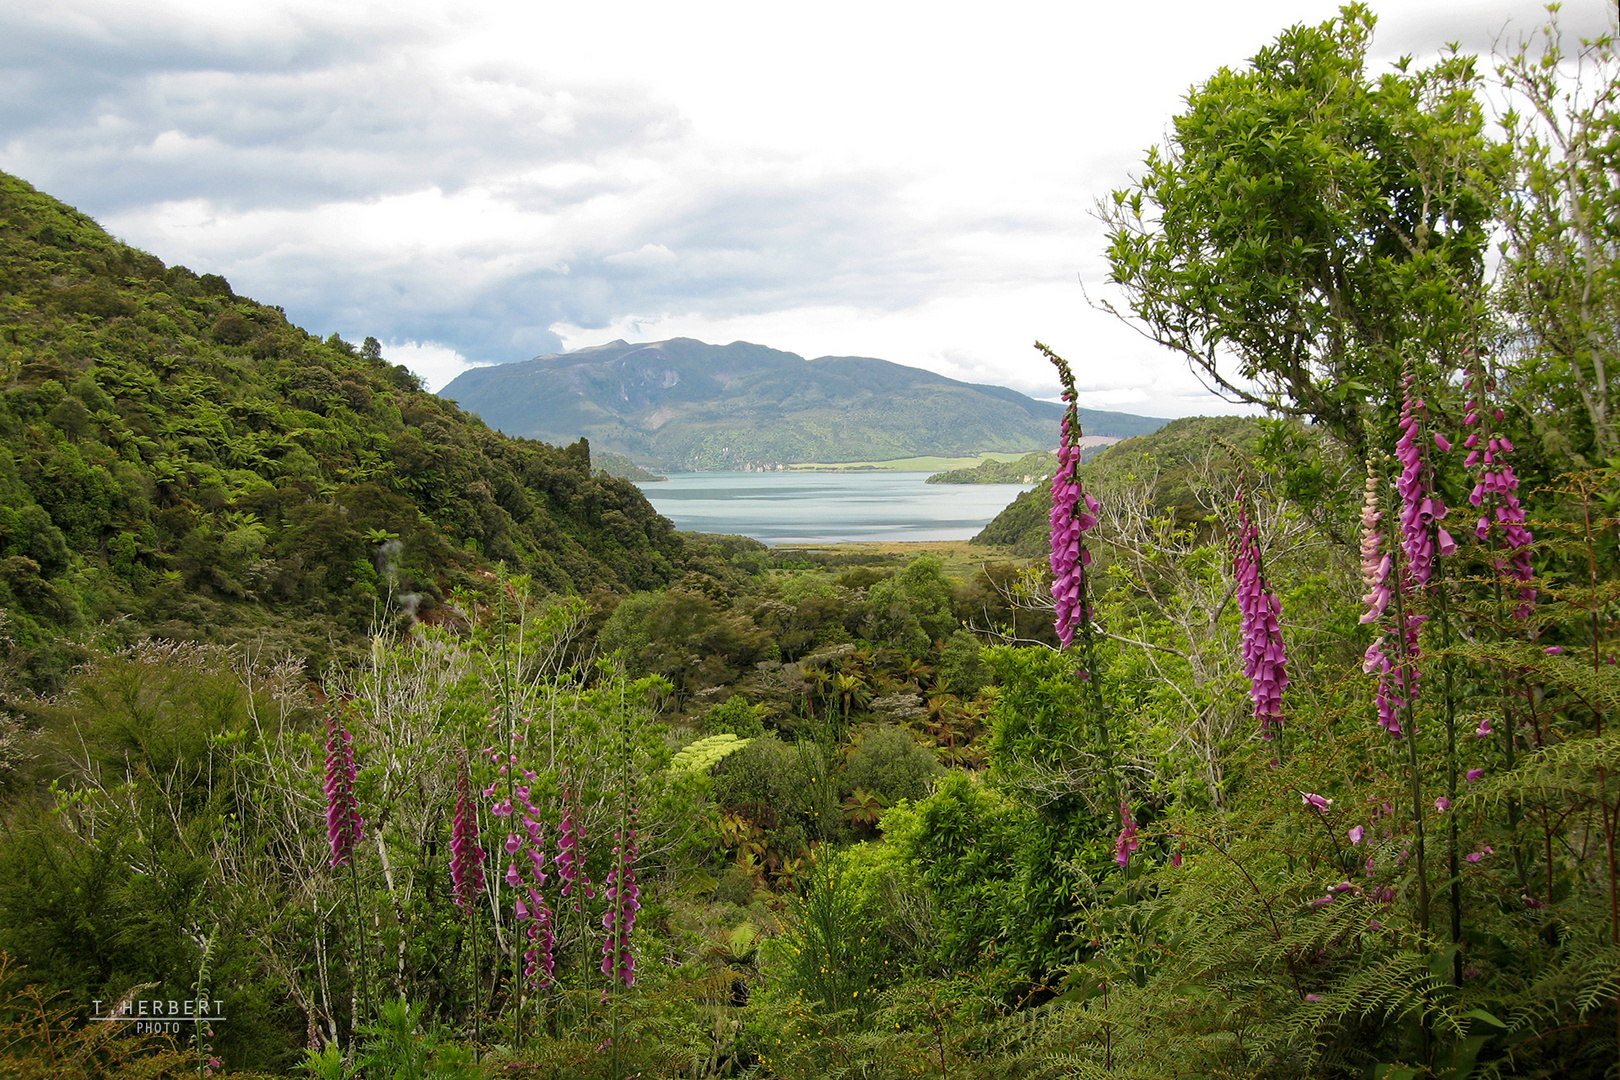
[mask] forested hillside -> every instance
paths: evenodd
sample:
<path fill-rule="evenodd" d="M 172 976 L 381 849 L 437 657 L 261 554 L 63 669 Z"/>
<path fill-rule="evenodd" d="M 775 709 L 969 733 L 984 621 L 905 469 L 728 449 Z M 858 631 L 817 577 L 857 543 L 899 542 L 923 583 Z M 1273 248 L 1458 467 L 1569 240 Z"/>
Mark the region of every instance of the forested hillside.
<path fill-rule="evenodd" d="M 411 596 L 415 616 L 429 617 L 447 589 L 500 560 L 556 590 L 648 588 L 669 581 L 679 542 L 631 484 L 592 472 L 586 444 L 562 448 L 502 436 L 419 386 L 413 374 L 380 360 L 376 346 L 318 339 L 289 324 L 280 310 L 234 294 L 224 278 L 173 266 L 115 241 L 89 219 L 10 176 L 0 175 L 0 318 L 5 366 L 0 411 L 0 599 L 8 657 L 36 687 L 52 686 L 81 654 L 73 641 L 133 641 L 150 632 L 184 640 L 247 641 L 320 659 L 365 635 L 398 596 Z"/>
<path fill-rule="evenodd" d="M 75 667 L 7 669 L 0 765 L 0 1076 L 178 1078 L 222 1073 L 387 1078 L 1225 1077 L 1340 1080 L 1614 1077 L 1620 1056 L 1620 538 L 1620 177 L 1620 60 L 1608 39 L 1563 53 L 1555 33 L 1501 59 L 1489 82 L 1467 56 L 1370 72 L 1371 13 L 1355 4 L 1197 85 L 1138 177 L 1104 202 L 1110 273 L 1140 328 L 1268 417 L 1182 420 L 1083 464 L 1075 370 L 1043 345 L 1065 388 L 1053 480 L 1011 507 L 969 557 L 774 550 L 741 537 L 670 537 L 589 472 L 585 451 L 509 442 L 428 403 L 401 374 L 336 343 L 315 343 L 213 280 L 140 264 L 56 205 L 16 184 L 10 244 L 55 258 L 48 274 L 24 259 L 6 302 L 19 366 L 4 414 L 21 441 L 5 533 L 15 657 L 73 654 Z M 379 595 L 369 646 L 311 675 L 304 653 L 197 642 L 282 612 L 319 626 L 335 602 L 298 558 L 361 517 L 367 529 L 322 563 L 351 618 Z M 440 589 L 436 618 L 406 620 L 364 573 L 393 534 L 427 560 L 408 584 Z M 106 1014 L 135 1002 L 208 1006 L 156 1036 Z M 104 469 L 108 509 L 83 519 L 57 495 Z M 367 389 L 381 449 L 364 456 L 349 384 Z M 113 394 L 95 373 L 135 363 L 168 367 Z M 273 371 L 288 404 L 235 405 Z M 507 513 L 473 534 L 477 484 Z M 465 456 L 435 472 L 431 423 Z M 1486 102 L 1515 102 L 1495 141 Z M 482 473 L 509 468 L 528 506 Z M 262 446 L 264 476 L 235 462 Z"/>

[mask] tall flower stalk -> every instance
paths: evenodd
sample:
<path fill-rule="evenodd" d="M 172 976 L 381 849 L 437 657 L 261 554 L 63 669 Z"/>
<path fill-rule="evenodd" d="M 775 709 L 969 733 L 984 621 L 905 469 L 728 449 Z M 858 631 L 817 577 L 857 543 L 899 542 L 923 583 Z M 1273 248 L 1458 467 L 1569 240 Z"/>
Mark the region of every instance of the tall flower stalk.
<path fill-rule="evenodd" d="M 1393 556 L 1386 550 L 1379 494 L 1379 479 L 1374 463 L 1369 459 L 1361 523 L 1362 528 L 1361 551 L 1363 584 L 1368 590 L 1362 601 L 1369 606 L 1359 621 L 1375 624 L 1376 636 L 1364 654 L 1363 669 L 1369 674 L 1378 674 L 1376 698 L 1378 722 L 1391 736 L 1398 737 L 1402 734 L 1400 716 L 1406 700 L 1400 689 L 1414 682 L 1415 673 L 1406 670 L 1405 656 L 1399 673 L 1388 652 L 1385 619 L 1392 601 Z M 1397 639 L 1403 644 L 1407 641 L 1404 627 L 1397 626 Z"/>
<path fill-rule="evenodd" d="M 473 908 L 485 885 L 483 866 L 485 854 L 481 845 L 477 814 L 477 807 L 472 795 L 466 759 L 464 754 L 458 762 L 457 796 L 452 828 L 450 871 L 456 905 L 465 911 Z"/>
<path fill-rule="evenodd" d="M 635 969 L 631 938 L 640 906 L 635 873 L 635 863 L 639 851 L 637 841 L 637 811 L 633 806 L 629 813 L 629 828 L 618 831 L 613 852 L 613 861 L 605 885 L 607 909 L 602 918 L 605 934 L 602 951 L 601 971 L 612 981 L 620 982 L 627 988 L 634 987 Z"/>
<path fill-rule="evenodd" d="M 1399 471 L 1396 482 L 1399 566 L 1392 571 L 1381 557 L 1375 570 L 1371 564 L 1380 551 L 1372 538 L 1383 515 L 1378 511 L 1376 478 L 1370 476 L 1364 513 L 1363 572 L 1370 579 L 1377 577 L 1368 596 L 1369 610 L 1362 621 L 1378 618 L 1393 602 L 1397 657 L 1392 663 L 1379 641 L 1369 650 L 1366 667 L 1379 669 L 1379 721 L 1392 735 L 1405 738 L 1414 834 L 1413 850 L 1418 889 L 1419 925 L 1427 932 L 1430 901 L 1426 859 L 1425 806 L 1418 753 L 1416 712 L 1421 656 L 1420 634 L 1427 617 L 1428 596 L 1438 557 L 1453 554 L 1457 545 L 1441 523 L 1449 511 L 1434 487 L 1428 452 L 1430 440 L 1441 453 L 1450 450 L 1450 444 L 1440 433 L 1427 434 L 1428 407 L 1416 386 L 1415 376 L 1409 370 L 1402 381 L 1403 394 L 1395 456 Z M 1452 740 L 1452 708 L 1448 667 L 1445 701 L 1449 747 Z M 1455 774 L 1455 754 L 1448 752 L 1448 769 Z M 1449 807 L 1449 798 L 1435 805 Z M 1455 787 L 1453 774 L 1447 790 Z"/>
<path fill-rule="evenodd" d="M 1526 515 L 1516 493 L 1520 483 L 1508 458 L 1515 451 L 1512 442 L 1495 427 L 1506 418 L 1502 409 L 1489 404 L 1485 396 L 1495 388 L 1479 360 L 1474 359 L 1466 383 L 1469 395 L 1466 405 L 1464 448 L 1468 451 L 1463 466 L 1475 472 L 1477 479 L 1468 499 L 1471 505 L 1481 511 L 1474 532 L 1480 543 L 1492 543 L 1493 536 L 1505 555 L 1494 562 L 1499 574 L 1513 582 L 1517 603 L 1513 615 L 1520 620 L 1529 617 L 1537 592 L 1529 584 L 1535 574 L 1529 551 L 1535 537 L 1525 525 Z"/>
<path fill-rule="evenodd" d="M 327 802 L 327 826 L 330 850 L 330 865 L 334 868 L 350 864 L 357 842 L 363 838 L 364 821 L 359 812 L 355 795 L 356 767 L 352 745 L 352 735 L 335 714 L 328 717 L 324 790 Z"/>
<path fill-rule="evenodd" d="M 1255 716 L 1260 723 L 1262 739 L 1272 740 L 1282 724 L 1282 695 L 1289 682 L 1286 670 L 1286 654 L 1280 628 L 1281 603 L 1275 592 L 1269 588 L 1264 576 L 1257 528 L 1248 516 L 1244 490 L 1240 487 L 1237 494 L 1238 530 L 1233 542 L 1233 553 L 1237 600 L 1242 624 L 1242 648 Z"/>
<path fill-rule="evenodd" d="M 1057 637 L 1064 648 L 1069 648 L 1077 638 L 1080 663 L 1076 674 L 1087 687 L 1087 696 L 1096 727 L 1108 806 L 1118 801 L 1106 707 L 1096 662 L 1096 646 L 1089 591 L 1089 569 L 1092 559 L 1083 539 L 1096 526 L 1099 503 L 1084 490 L 1079 474 L 1083 437 L 1073 373 L 1068 363 L 1041 342 L 1034 346 L 1056 367 L 1062 387 L 1062 399 L 1066 407 L 1061 423 L 1057 468 L 1051 483 L 1052 493 L 1050 561 Z"/>
<path fill-rule="evenodd" d="M 485 855 L 480 840 L 476 803 L 472 790 L 465 749 L 458 754 L 457 767 L 456 803 L 452 826 L 450 872 L 455 903 L 459 909 L 470 917 L 475 915 L 477 902 L 485 887 L 484 863 Z M 481 988 L 478 937 L 475 918 L 470 935 L 471 952 L 474 1040 L 476 1044 L 481 1038 Z"/>
<path fill-rule="evenodd" d="M 354 965 L 359 985 L 358 997 L 354 1002 L 354 1012 L 369 1011 L 369 995 L 364 957 L 367 950 L 362 939 L 364 929 L 358 873 L 354 860 L 355 847 L 363 836 L 364 822 L 359 810 L 355 790 L 357 774 L 352 735 L 333 712 L 328 718 L 324 791 L 327 799 L 327 823 L 331 866 L 335 868 L 347 865 L 350 871 L 354 921 Z"/>
<path fill-rule="evenodd" d="M 1090 649 L 1090 612 L 1087 575 L 1091 562 L 1091 554 L 1084 544 L 1084 534 L 1096 526 L 1097 501 L 1085 492 L 1077 470 L 1081 462 L 1083 432 L 1078 410 L 1073 374 L 1066 361 L 1038 342 L 1036 347 L 1058 368 L 1066 410 L 1061 422 L 1060 441 L 1057 450 L 1058 464 L 1052 483 L 1050 564 L 1053 574 L 1052 593 L 1055 605 L 1055 631 L 1064 648 L 1072 646 L 1077 628 L 1081 633 L 1083 648 Z"/>

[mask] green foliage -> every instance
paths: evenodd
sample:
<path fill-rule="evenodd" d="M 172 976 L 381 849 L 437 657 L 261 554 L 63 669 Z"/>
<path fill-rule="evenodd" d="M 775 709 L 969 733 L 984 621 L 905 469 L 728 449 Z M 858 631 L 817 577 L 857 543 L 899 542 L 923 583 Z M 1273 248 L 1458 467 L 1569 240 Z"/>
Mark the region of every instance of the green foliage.
<path fill-rule="evenodd" d="M 670 769 L 676 772 L 693 773 L 706 771 L 729 755 L 747 746 L 750 740 L 742 739 L 731 733 L 722 733 L 700 739 L 688 745 L 675 754 L 671 761 Z"/>
<path fill-rule="evenodd" d="M 1001 935 L 1017 846 L 1017 834 L 1025 819 L 1013 803 L 958 771 L 946 774 L 929 797 L 912 804 L 902 803 L 883 814 L 884 840 L 895 845 L 918 872 L 936 905 L 939 952 L 936 961 L 949 969 L 971 967 Z"/>
<path fill-rule="evenodd" d="M 862 734 L 845 764 L 840 777 L 841 786 L 846 791 L 859 789 L 872 793 L 887 807 L 902 799 L 920 799 L 926 796 L 931 782 L 943 771 L 934 754 L 918 744 L 910 734 L 898 727 L 886 726 L 867 730 Z"/>
<path fill-rule="evenodd" d="M 472 1050 L 449 1041 L 437 1030 L 422 1030 L 422 1006 L 399 1000 L 385 1001 L 379 1006 L 377 1019 L 358 1028 L 359 1033 L 365 1037 L 356 1063 L 359 1074 L 384 1080 L 472 1080 L 489 1074 L 476 1064 Z"/>
<path fill-rule="evenodd" d="M 991 672 L 981 657 L 982 647 L 980 640 L 968 630 L 956 629 L 951 635 L 941 650 L 938 683 L 944 689 L 963 698 L 969 698 L 979 693 L 990 682 Z"/>
<path fill-rule="evenodd" d="M 1512 105 L 1503 122 L 1511 152 L 1513 189 L 1523 197 L 1502 200 L 1501 214 L 1508 238 L 1504 277 L 1506 306 L 1533 363 L 1524 366 L 1527 388 L 1546 408 L 1532 407 L 1529 419 L 1542 447 L 1554 459 L 1567 455 L 1581 465 L 1596 465 L 1620 457 L 1620 414 L 1616 410 L 1615 362 L 1620 310 L 1613 222 L 1620 217 L 1620 188 L 1615 182 L 1609 156 L 1620 129 L 1620 60 L 1611 34 L 1572 48 L 1564 45 L 1555 10 L 1538 48 L 1524 40 L 1506 56 L 1498 71 Z"/>
<path fill-rule="evenodd" d="M 1084 659 L 1050 646 L 1038 570 L 998 561 L 971 575 L 931 558 L 774 551 L 740 537 L 664 538 L 591 469 L 587 450 L 505 442 L 434 402 L 376 346 L 308 339 L 213 276 L 165 268 L 21 186 L 8 187 L 0 243 L 16 350 L 0 416 L 0 732 L 0 947 L 29 961 L 30 990 L 0 969 L 0 1072 L 30 1076 L 190 1076 L 207 1060 L 332 1076 L 999 1076 L 1492 1077 L 1608 1074 L 1618 1043 L 1620 484 L 1615 467 L 1566 471 L 1600 454 L 1608 326 L 1605 252 L 1570 255 L 1606 234 L 1612 171 L 1599 167 L 1612 87 L 1576 108 L 1557 79 L 1558 49 L 1505 67 L 1549 113 L 1509 131 L 1518 191 L 1502 312 L 1482 302 L 1478 244 L 1498 151 L 1481 152 L 1467 63 L 1367 77 L 1368 14 L 1355 6 L 1193 91 L 1172 147 L 1116 206 L 1116 249 L 1158 322 L 1293 412 L 1322 420 L 1191 419 L 1113 448 L 1085 468 L 1096 512 L 1092 638 Z M 1363 465 L 1385 481 L 1397 358 L 1408 358 L 1432 428 L 1461 442 L 1460 357 L 1494 339 L 1516 347 L 1486 362 L 1513 449 L 1533 533 L 1534 602 L 1473 527 L 1465 449 L 1421 440 L 1457 549 L 1397 603 L 1420 616 L 1417 692 L 1393 741 L 1377 726 L 1356 528 Z M 1262 739 L 1249 697 L 1231 551 L 1240 487 L 1267 588 L 1278 596 L 1289 678 L 1278 737 Z M 230 1022 L 195 1045 L 138 1044 L 54 1007 L 140 992 L 179 998 L 221 996 Z M 362 609 L 388 614 L 313 686 L 302 663 L 244 650 L 124 640 L 275 628 L 289 644 L 357 625 Z M 328 720 L 352 733 L 365 838 L 341 870 L 331 867 L 323 787 Z M 513 888 L 521 819 L 547 842 L 545 897 L 557 965 L 544 985 L 524 983 L 528 938 Z M 609 989 L 600 969 L 608 877 L 636 830 L 638 983 Z M 486 858 L 484 892 L 465 909 L 452 899 L 450 845 L 463 774 Z M 565 799 L 590 889 L 561 896 L 557 844 Z M 1044 548 L 1045 513 L 1036 494 L 1004 516 L 1009 539 Z M 1538 150 L 1530 134 L 1558 123 L 1596 141 Z M 1613 82 L 1607 41 L 1586 55 Z M 533 574 L 481 570 L 492 556 Z"/>
<path fill-rule="evenodd" d="M 927 653 L 930 643 L 947 638 L 957 625 L 953 610 L 954 588 L 942 573 L 942 564 L 937 556 L 920 555 L 896 574 L 872 585 L 867 594 L 868 613 L 862 627 L 868 637 L 893 641 L 912 655 Z"/>
<path fill-rule="evenodd" d="M 712 733 L 738 736 L 744 740 L 764 734 L 761 709 L 751 705 L 742 695 L 733 695 L 724 702 L 709 709 L 703 716 L 703 728 Z"/>

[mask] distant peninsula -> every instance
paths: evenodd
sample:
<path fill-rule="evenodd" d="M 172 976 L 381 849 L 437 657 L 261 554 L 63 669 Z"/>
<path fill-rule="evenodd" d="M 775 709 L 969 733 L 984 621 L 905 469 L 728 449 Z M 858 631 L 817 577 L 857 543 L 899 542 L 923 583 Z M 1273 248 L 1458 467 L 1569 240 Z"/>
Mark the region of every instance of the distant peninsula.
<path fill-rule="evenodd" d="M 968 458 L 990 453 L 1022 454 L 1054 446 L 1062 408 L 1001 387 L 960 382 L 925 370 L 867 357 L 822 357 L 813 359 L 747 342 L 713 345 L 685 337 L 635 345 L 625 341 L 464 372 L 439 392 L 508 435 L 554 442 L 588 438 L 593 451 L 619 455 L 652 472 L 783 469 L 800 463 L 866 463 L 925 456 Z M 1168 421 L 1118 412 L 1082 410 L 1087 434 L 1119 439 L 1155 431 Z"/>

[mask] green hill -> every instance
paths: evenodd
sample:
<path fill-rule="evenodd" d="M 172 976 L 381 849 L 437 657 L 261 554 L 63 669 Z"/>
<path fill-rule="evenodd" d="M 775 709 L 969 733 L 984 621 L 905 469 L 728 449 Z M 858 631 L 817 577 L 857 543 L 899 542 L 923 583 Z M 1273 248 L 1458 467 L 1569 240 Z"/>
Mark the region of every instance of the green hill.
<path fill-rule="evenodd" d="M 1196 469 L 1221 440 L 1245 449 L 1259 436 L 1258 422 L 1252 418 L 1227 416 L 1174 419 L 1152 434 L 1123 440 L 1080 468 L 1087 489 L 1099 490 L 1128 482 L 1134 477 L 1159 476 L 1159 499 L 1154 511 L 1189 518 L 1202 515 L 1194 495 Z M 1051 491 L 1049 474 L 1039 486 L 1021 494 L 973 539 L 974 543 L 1009 545 L 1021 556 L 1034 558 L 1049 550 Z"/>
<path fill-rule="evenodd" d="M 921 456 L 970 457 L 987 452 L 1023 453 L 1052 445 L 1062 408 L 1000 387 L 963 383 L 923 370 L 865 357 L 823 357 L 813 360 L 742 341 L 722 346 L 681 338 L 646 345 L 623 342 L 464 372 L 440 392 L 509 434 L 566 441 L 585 435 L 596 446 L 664 470 L 741 469 L 810 462 L 878 461 Z M 1088 433 L 1123 437 L 1155 431 L 1165 421 L 1121 413 L 1085 411 L 1083 417 Z"/>
<path fill-rule="evenodd" d="M 584 441 L 564 448 L 503 436 L 440 397 L 424 392 L 415 376 L 382 360 L 374 341 L 358 349 L 334 337 L 323 341 L 288 323 L 281 310 L 234 294 L 222 276 L 195 273 L 119 243 L 88 218 L 12 177 L 0 173 L 0 621 L 0 659 L 35 685 L 47 685 L 74 654 L 62 639 L 95 631 L 125 638 L 149 632 L 186 638 L 266 640 L 317 657 L 364 632 L 392 595 L 406 594 L 424 617 L 453 585 L 499 559 L 553 590 L 650 588 L 666 583 L 681 542 L 630 482 L 593 472 Z"/>

